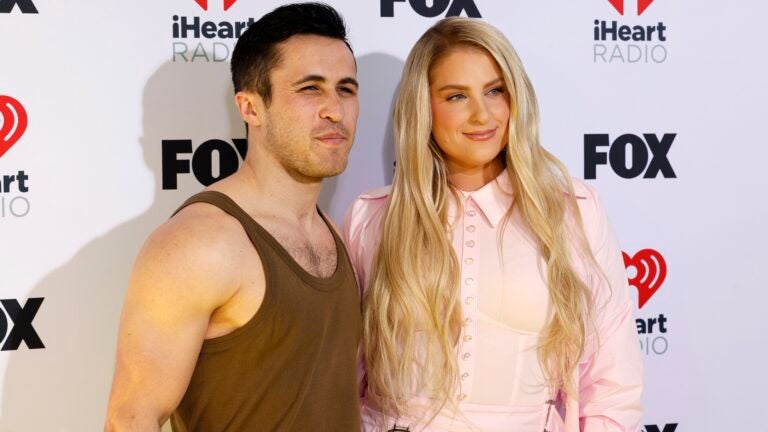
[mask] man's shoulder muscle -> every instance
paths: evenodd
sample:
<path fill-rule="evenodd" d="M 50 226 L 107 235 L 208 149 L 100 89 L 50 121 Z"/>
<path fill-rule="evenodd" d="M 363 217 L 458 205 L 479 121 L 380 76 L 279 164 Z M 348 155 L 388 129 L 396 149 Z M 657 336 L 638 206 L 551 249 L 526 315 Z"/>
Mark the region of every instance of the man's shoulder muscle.
<path fill-rule="evenodd" d="M 149 285 L 147 289 L 161 291 L 184 291 L 184 295 L 192 295 L 204 302 L 220 303 L 230 297 L 238 287 L 239 277 L 238 269 L 244 247 L 247 247 L 247 239 L 238 221 L 212 206 L 193 204 L 183 210 L 156 229 L 149 237 L 144 245 L 135 265 L 132 283 L 139 282 Z"/>

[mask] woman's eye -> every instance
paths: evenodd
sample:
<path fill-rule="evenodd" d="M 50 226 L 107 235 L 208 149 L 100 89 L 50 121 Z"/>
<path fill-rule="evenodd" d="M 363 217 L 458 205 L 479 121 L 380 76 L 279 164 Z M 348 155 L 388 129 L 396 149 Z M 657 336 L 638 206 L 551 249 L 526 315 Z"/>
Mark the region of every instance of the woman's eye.
<path fill-rule="evenodd" d="M 490 95 L 497 95 L 502 94 L 504 93 L 504 89 L 500 87 L 499 87 L 491 89 L 488 93 Z"/>
<path fill-rule="evenodd" d="M 460 93 L 459 94 L 455 94 L 448 97 L 447 100 L 450 101 L 456 101 L 460 100 L 465 99 L 465 95 L 464 95 Z"/>

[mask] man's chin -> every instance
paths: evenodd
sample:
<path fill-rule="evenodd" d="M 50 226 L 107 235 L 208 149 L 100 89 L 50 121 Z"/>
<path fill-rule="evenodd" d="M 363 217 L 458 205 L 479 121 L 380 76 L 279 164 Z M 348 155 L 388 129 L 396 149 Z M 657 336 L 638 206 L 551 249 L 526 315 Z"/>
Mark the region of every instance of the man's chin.
<path fill-rule="evenodd" d="M 328 164 L 317 171 L 320 177 L 325 178 L 334 177 L 339 175 L 344 172 L 347 166 L 348 162 L 348 158 L 345 157 L 343 161 L 335 161 L 332 163 Z"/>
<path fill-rule="evenodd" d="M 335 177 L 343 173 L 346 168 L 346 162 L 344 165 L 338 168 L 331 170 L 327 171 L 324 176 L 324 178 L 328 178 Z"/>
<path fill-rule="evenodd" d="M 335 177 L 339 175 L 345 170 L 347 164 L 346 162 L 341 165 L 321 167 L 308 167 L 304 169 L 289 170 L 293 172 L 292 177 L 306 183 L 312 183 L 319 182 L 326 178 Z"/>

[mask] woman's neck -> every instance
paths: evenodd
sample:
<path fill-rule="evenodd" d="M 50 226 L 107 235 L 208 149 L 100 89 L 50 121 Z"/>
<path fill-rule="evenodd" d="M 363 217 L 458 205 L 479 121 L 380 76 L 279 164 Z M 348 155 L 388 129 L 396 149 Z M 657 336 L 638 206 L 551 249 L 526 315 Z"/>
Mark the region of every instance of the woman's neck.
<path fill-rule="evenodd" d="M 468 168 L 455 165 L 448 163 L 446 166 L 449 183 L 458 189 L 467 192 L 471 192 L 481 188 L 497 177 L 505 168 L 505 164 L 501 158 L 496 158 L 491 162 L 481 167 L 476 167 Z"/>

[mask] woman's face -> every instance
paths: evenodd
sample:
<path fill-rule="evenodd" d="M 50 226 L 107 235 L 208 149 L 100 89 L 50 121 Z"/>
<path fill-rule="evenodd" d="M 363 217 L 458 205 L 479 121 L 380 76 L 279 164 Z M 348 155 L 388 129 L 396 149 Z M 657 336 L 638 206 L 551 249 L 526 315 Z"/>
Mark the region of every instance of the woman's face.
<path fill-rule="evenodd" d="M 449 174 L 461 172 L 468 173 L 478 171 L 482 172 L 499 164 L 496 159 L 506 144 L 510 114 L 510 98 L 500 70 L 492 56 L 484 50 L 472 47 L 458 47 L 438 60 L 430 70 L 430 89 L 432 120 L 432 134 L 437 144 L 444 154 Z"/>

